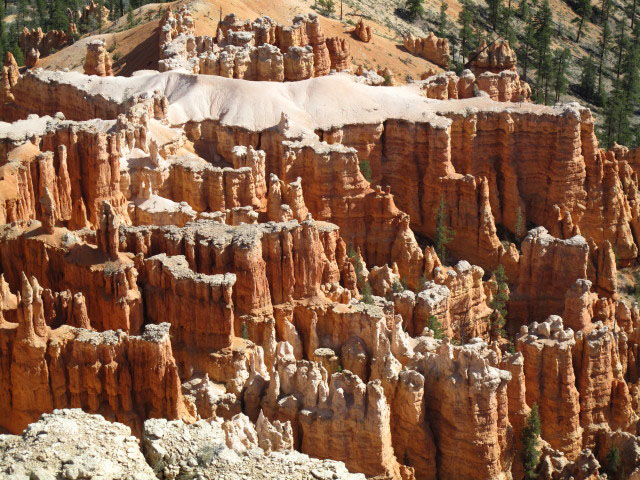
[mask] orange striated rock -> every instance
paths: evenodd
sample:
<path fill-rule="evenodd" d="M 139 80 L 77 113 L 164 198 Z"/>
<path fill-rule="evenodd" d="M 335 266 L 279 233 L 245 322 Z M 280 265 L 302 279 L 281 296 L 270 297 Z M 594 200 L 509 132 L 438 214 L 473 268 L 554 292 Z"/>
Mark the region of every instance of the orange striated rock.
<path fill-rule="evenodd" d="M 314 60 L 313 49 L 309 46 L 304 47 L 289 47 L 288 51 L 284 54 L 284 79 L 290 81 L 297 81 L 310 78 L 314 75 Z"/>
<path fill-rule="evenodd" d="M 84 67 L 84 72 L 86 75 L 109 76 L 113 75 L 110 55 L 105 48 L 105 42 L 102 40 L 91 40 L 87 45 L 87 52 Z"/>
<path fill-rule="evenodd" d="M 404 37 L 403 42 L 404 47 L 411 53 L 424 58 L 437 65 L 445 68 L 448 66 L 450 58 L 450 52 L 448 39 L 443 38 L 439 38 L 432 32 L 430 32 L 425 38 L 415 37 L 410 33 Z"/>
<path fill-rule="evenodd" d="M 589 430 L 592 425 L 601 424 L 608 424 L 612 430 L 635 431 L 638 420 L 638 416 L 634 411 L 628 385 L 624 379 L 624 370 L 621 363 L 621 353 L 619 349 L 619 343 L 625 343 L 625 333 L 615 333 L 598 322 L 590 332 L 580 331 L 575 334 L 576 342 L 573 352 L 576 375 L 576 385 L 580 393 L 580 422 L 585 431 L 585 444 L 592 445 L 593 439 Z"/>
<path fill-rule="evenodd" d="M 477 77 L 486 72 L 497 74 L 508 70 L 516 72 L 517 58 L 516 54 L 510 46 L 507 40 L 494 41 L 489 46 L 483 39 L 474 52 L 469 55 L 469 61 L 467 65 Z"/>
<path fill-rule="evenodd" d="M 542 226 L 530 231 L 523 243 L 516 289 L 512 293 L 508 308 L 515 318 L 522 319 L 524 324 L 534 320 L 541 321 L 550 315 L 558 315 L 565 312 L 565 293 L 574 286 L 576 280 L 586 278 L 587 274 L 586 270 L 589 252 L 588 244 L 582 237 L 576 236 L 567 240 L 560 240 L 549 235 Z M 575 325 L 575 317 L 571 316 L 570 322 Z"/>
<path fill-rule="evenodd" d="M 497 369 L 497 359 L 494 352 L 481 342 L 460 347 L 454 347 L 445 340 L 434 353 L 427 356 L 421 361 L 425 382 L 425 403 L 439 456 L 437 473 L 440 478 L 500 478 L 509 467 L 513 453 L 510 447 L 512 437 L 511 426 L 507 415 L 508 407 L 507 385 L 511 379 L 509 372 Z M 483 405 L 482 409 L 473 408 L 477 405 Z"/>
<path fill-rule="evenodd" d="M 331 69 L 339 72 L 344 71 L 349 71 L 351 68 L 350 48 L 347 39 L 338 37 L 329 37 L 326 42 L 331 62 Z"/>
<path fill-rule="evenodd" d="M 29 225 L 5 226 L 0 233 L 0 257 L 7 282 L 15 289 L 20 285 L 20 277 L 23 271 L 29 276 L 35 276 L 45 288 L 56 290 L 67 290 L 84 293 L 87 311 L 93 327 L 100 331 L 110 329 L 119 329 L 136 334 L 140 332 L 143 322 L 143 315 L 141 297 L 136 281 L 137 271 L 129 261 L 121 255 L 116 261 L 109 261 L 109 257 L 92 245 L 83 242 L 77 237 L 56 227 L 54 235 L 43 234 L 39 222 Z M 26 259 L 20 264 L 7 260 L 16 256 Z M 93 295 L 94 291 L 100 291 L 101 295 Z"/>
<path fill-rule="evenodd" d="M 554 448 L 560 450 L 570 459 L 575 459 L 582 448 L 582 428 L 580 424 L 580 400 L 572 360 L 572 350 L 576 344 L 572 329 L 564 330 L 562 319 L 556 316 L 552 316 L 540 324 L 535 322 L 528 327 L 523 325 L 517 341 L 517 348 L 524 358 L 524 373 L 526 388 L 526 399 L 528 405 L 538 404 L 542 427 L 542 438 Z"/>
<path fill-rule="evenodd" d="M 44 33 L 40 27 L 30 30 L 25 27 L 19 37 L 18 43 L 23 53 L 28 68 L 33 68 L 36 64 L 38 59 L 47 56 L 55 51 L 59 50 L 72 43 L 73 39 L 70 34 L 61 30 L 51 30 Z"/>
<path fill-rule="evenodd" d="M 190 418 L 182 399 L 177 368 L 172 355 L 168 324 L 147 327 L 140 337 L 112 332 L 96 333 L 80 328 L 63 326 L 51 331 L 45 324 L 42 294 L 42 289 L 35 278 L 28 279 L 23 275 L 21 293 L 19 297 L 17 324 L 5 322 L 0 325 L 0 353 L 3 365 L 9 359 L 11 366 L 8 376 L 1 376 L 0 391 L 9 393 L 9 397 L 2 395 L 2 408 L 11 412 L 0 421 L 3 428 L 18 432 L 44 413 L 57 408 L 81 408 L 126 423 L 139 432 L 143 420 L 152 417 L 181 418 L 186 420 Z"/>
<path fill-rule="evenodd" d="M 526 102 L 531 101 L 531 89 L 527 82 L 522 81 L 516 71 L 506 70 L 499 73 L 486 72 L 477 75 L 476 80 L 478 89 L 487 93 L 492 100 L 504 102 Z"/>
<path fill-rule="evenodd" d="M 317 364 L 305 361 L 296 361 L 291 344 L 279 343 L 277 358 L 263 402 L 263 409 L 267 417 L 278 419 L 293 419 L 300 430 L 294 429 L 294 441 L 304 453 L 321 458 L 342 459 L 351 470 L 364 472 L 369 475 L 382 475 L 400 479 L 400 467 L 396 460 L 391 442 L 390 411 L 385 399 L 385 394 L 378 380 L 367 384 L 350 372 L 336 373 L 329 380 L 326 370 Z M 359 442 L 354 445 L 350 433 L 355 427 L 360 431 Z"/>
<path fill-rule="evenodd" d="M 145 316 L 147 320 L 158 324 L 168 319 L 172 326 L 172 342 L 174 353 L 179 364 L 186 370 L 189 365 L 203 371 L 201 358 L 206 356 L 211 349 L 218 350 L 231 346 L 234 324 L 232 292 L 236 277 L 232 274 L 216 275 L 197 274 L 189 268 L 187 260 L 184 256 L 176 256 L 168 257 L 165 253 L 145 259 L 144 264 L 144 302 L 146 307 Z"/>
<path fill-rule="evenodd" d="M 353 32 L 356 37 L 361 41 L 367 43 L 371 41 L 372 37 L 372 31 L 371 26 L 365 24 L 362 17 L 361 17 L 359 22 L 357 23 L 355 28 Z"/>

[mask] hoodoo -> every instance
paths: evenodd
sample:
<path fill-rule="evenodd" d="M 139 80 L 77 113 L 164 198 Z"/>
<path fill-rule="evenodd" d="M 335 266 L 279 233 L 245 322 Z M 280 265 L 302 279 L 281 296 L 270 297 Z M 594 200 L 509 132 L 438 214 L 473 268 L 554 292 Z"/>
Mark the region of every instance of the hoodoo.
<path fill-rule="evenodd" d="M 267 5 L 248 0 L 233 14 L 211 0 L 105 8 L 102 4 L 76 5 L 59 0 L 51 22 L 39 25 L 38 4 L 14 16 L 20 41 L 0 43 L 4 58 L 0 89 L 0 412 L 0 478 L 224 479 L 547 480 L 640 478 L 640 188 L 640 150 L 615 143 L 627 139 L 625 118 L 603 129 L 601 113 L 567 96 L 564 52 L 538 52 L 546 38 L 536 29 L 534 43 L 524 48 L 519 37 L 471 44 L 470 6 L 463 1 L 459 18 L 450 22 L 443 2 L 437 33 L 429 32 L 422 2 L 401 2 L 395 27 L 382 21 L 375 9 L 318 1 L 314 7 L 296 0 Z M 479 22 L 474 26 L 526 21 L 528 3 L 522 14 Z M 618 80 L 637 95 L 625 72 L 631 61 L 622 53 Z M 535 11 L 538 26 L 550 4 L 543 2 Z M 607 95 L 605 115 L 621 115 L 612 102 Z M 605 71 L 600 91 L 606 96 L 610 74 Z"/>

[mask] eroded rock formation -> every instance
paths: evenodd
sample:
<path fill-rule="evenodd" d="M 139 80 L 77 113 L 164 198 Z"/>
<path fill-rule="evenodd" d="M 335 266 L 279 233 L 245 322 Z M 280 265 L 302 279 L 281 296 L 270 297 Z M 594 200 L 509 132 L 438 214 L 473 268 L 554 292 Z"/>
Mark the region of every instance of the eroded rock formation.
<path fill-rule="evenodd" d="M 491 46 L 476 61 L 475 72 L 445 73 L 399 88 L 371 88 L 392 81 L 390 70 L 356 76 L 327 73 L 349 68 L 349 47 L 343 38 L 325 38 L 315 16 L 301 16 L 285 27 L 264 16 L 251 23 L 231 14 L 224 18 L 215 37 L 198 36 L 189 10 L 168 11 L 161 22 L 162 70 L 122 78 L 33 70 L 21 73 L 8 55 L 2 73 L 2 114 L 14 123 L 0 123 L 0 408 L 9 413 L 0 423 L 14 434 L 55 408 L 77 408 L 127 424 L 141 440 L 147 461 L 160 478 L 227 476 L 228 471 L 252 478 L 287 478 L 290 474 L 320 478 L 454 479 L 501 480 L 522 477 L 522 431 L 534 404 L 541 415 L 541 478 L 597 478 L 612 446 L 636 452 L 640 383 L 640 313 L 637 305 L 625 304 L 618 269 L 637 261 L 638 206 L 637 153 L 618 146 L 608 153 L 598 149 L 591 112 L 575 104 L 549 107 L 526 103 L 528 91 L 511 68 L 516 59 L 506 44 Z M 40 460 L 32 460 L 29 429 L 22 439 L 0 437 L 0 450 L 30 476 Z M 76 411 L 45 417 L 44 422 L 65 419 L 107 433 L 101 421 Z M 108 72 L 100 44 L 90 70 Z M 433 48 L 443 56 L 444 44 L 433 38 L 412 48 Z M 622 461 L 630 473 L 640 468 L 640 456 L 633 454 Z M 58 473 L 59 456 L 49 451 L 43 458 Z M 17 447 L 27 450 L 24 462 L 15 456 Z M 443 230 L 452 240 L 439 243 Z"/>

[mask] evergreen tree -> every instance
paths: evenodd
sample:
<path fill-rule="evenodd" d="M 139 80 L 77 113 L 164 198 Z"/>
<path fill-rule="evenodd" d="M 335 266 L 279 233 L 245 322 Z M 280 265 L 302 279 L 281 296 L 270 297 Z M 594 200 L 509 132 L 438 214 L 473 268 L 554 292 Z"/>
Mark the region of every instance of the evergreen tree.
<path fill-rule="evenodd" d="M 623 55 L 629 47 L 629 40 L 626 34 L 626 22 L 624 18 L 618 23 L 618 33 L 616 36 L 616 45 L 618 49 L 615 69 L 616 73 L 616 80 L 620 77 L 623 59 Z"/>
<path fill-rule="evenodd" d="M 537 477 L 536 471 L 540 458 L 541 453 L 538 444 L 541 428 L 538 408 L 537 404 L 534 404 L 527 418 L 525 426 L 522 432 L 523 454 L 523 464 L 525 473 L 524 480 L 535 480 Z"/>
<path fill-rule="evenodd" d="M 364 159 L 359 162 L 359 167 L 361 172 L 363 176 L 368 182 L 372 182 L 372 173 L 370 163 L 365 159 Z"/>
<path fill-rule="evenodd" d="M 448 4 L 443 0 L 441 1 L 440 12 L 439 23 L 438 36 L 442 38 L 448 37 L 448 18 L 446 12 L 448 8 Z"/>
<path fill-rule="evenodd" d="M 50 14 L 48 10 L 46 0 L 35 0 L 36 12 L 37 17 L 38 21 L 38 25 L 41 26 L 44 31 L 47 31 L 49 28 L 49 22 Z"/>
<path fill-rule="evenodd" d="M 417 18 L 423 16 L 424 12 L 423 0 L 406 0 L 405 9 L 410 20 L 413 21 Z"/>
<path fill-rule="evenodd" d="M 127 11 L 127 22 L 130 27 L 133 26 L 134 20 L 134 15 L 132 5 L 130 4 Z"/>
<path fill-rule="evenodd" d="M 489 22 L 493 30 L 496 31 L 498 24 L 499 19 L 502 8 L 502 0 L 486 0 L 488 7 L 488 12 Z"/>
<path fill-rule="evenodd" d="M 4 43 L 5 31 L 4 19 L 5 15 L 4 2 L 0 1 L 0 42 Z M 0 53 L 2 53 L 2 57 L 0 59 L 4 59 L 4 52 L 1 52 Z M 0 49 L 1 48 L 5 45 L 0 45 Z"/>
<path fill-rule="evenodd" d="M 607 454 L 604 467 L 603 472 L 607 474 L 607 478 L 611 480 L 617 480 L 622 477 L 622 472 L 621 465 L 622 461 L 620 452 L 617 446 L 612 446 L 609 450 Z"/>
<path fill-rule="evenodd" d="M 66 14 L 66 7 L 63 0 L 51 0 L 49 4 L 49 25 L 51 29 L 66 30 L 68 27 L 69 20 Z"/>
<path fill-rule="evenodd" d="M 433 331 L 433 335 L 435 339 L 441 339 L 445 337 L 444 329 L 441 322 L 435 315 L 431 315 L 428 319 L 427 326 L 429 329 Z"/>
<path fill-rule="evenodd" d="M 462 0 L 462 8 L 458 16 L 458 20 L 461 26 L 459 35 L 460 41 L 460 51 L 463 58 L 461 63 L 464 63 L 473 49 L 471 44 L 473 36 L 473 27 L 472 29 L 474 18 L 473 7 L 469 0 Z"/>
<path fill-rule="evenodd" d="M 447 226 L 446 215 L 446 204 L 443 196 L 441 198 L 440 203 L 436 214 L 435 245 L 436 252 L 443 263 L 446 263 L 447 253 L 447 246 L 453 238 L 455 234 L 454 230 Z"/>
<path fill-rule="evenodd" d="M 606 58 L 606 54 L 611 33 L 608 20 L 609 14 L 610 0 L 603 0 L 603 26 L 600 44 L 599 47 L 598 78 L 598 91 L 600 95 L 602 92 L 602 76 L 604 63 Z"/>
<path fill-rule="evenodd" d="M 578 28 L 575 43 L 579 43 L 585 20 L 588 21 L 590 20 L 592 13 L 592 9 L 591 0 L 579 0 L 577 5 L 576 12 L 579 16 L 571 21 L 573 22 L 571 23 L 578 24 Z"/>
<path fill-rule="evenodd" d="M 368 281 L 363 285 L 362 290 L 362 302 L 366 304 L 372 305 L 374 302 L 371 286 Z"/>
<path fill-rule="evenodd" d="M 27 0 L 18 0 L 16 10 L 16 19 L 15 23 L 19 31 L 21 31 L 23 27 L 27 25 L 28 9 L 28 4 Z"/>
<path fill-rule="evenodd" d="M 596 76 L 597 78 L 596 66 L 591 56 L 587 56 L 582 59 L 582 72 L 579 87 L 580 94 L 591 102 L 596 103 Z"/>
<path fill-rule="evenodd" d="M 493 336 L 497 336 L 506 337 L 506 333 L 504 330 L 504 326 L 506 322 L 506 318 L 508 313 L 507 308 L 507 303 L 509 300 L 509 296 L 508 279 L 503 265 L 499 265 L 493 273 L 497 287 L 496 293 L 491 302 L 490 306 L 493 310 L 491 324 Z"/>
<path fill-rule="evenodd" d="M 517 48 L 517 38 L 516 31 L 514 25 L 514 13 L 510 6 L 510 5 L 502 9 L 499 32 L 502 37 L 507 40 L 512 48 Z"/>
<path fill-rule="evenodd" d="M 532 20 L 531 12 L 527 0 L 522 0 L 520 12 L 522 21 L 525 25 L 525 29 L 522 41 L 520 43 L 520 48 L 517 52 L 520 61 L 522 65 L 523 73 L 523 79 L 527 80 L 527 73 L 532 54 L 534 50 L 535 34 L 535 25 Z"/>
<path fill-rule="evenodd" d="M 514 231 L 517 241 L 520 241 L 526 232 L 525 233 L 526 228 L 523 214 L 522 210 L 520 206 L 518 206 L 516 214 L 516 220 L 515 224 Z"/>
<path fill-rule="evenodd" d="M 615 143 L 628 144 L 634 140 L 634 136 L 631 119 L 640 102 L 640 46 L 635 41 L 628 48 L 621 63 L 621 75 L 614 80 L 611 94 L 605 98 L 603 138 L 605 146 L 610 147 Z M 638 24 L 636 30 L 640 29 Z"/>
<path fill-rule="evenodd" d="M 554 79 L 555 101 L 556 103 L 560 101 L 560 96 L 566 92 L 569 81 L 566 74 L 568 63 L 570 56 L 570 52 L 568 48 L 561 50 L 559 49 L 554 51 L 553 64 Z"/>
<path fill-rule="evenodd" d="M 553 15 L 548 0 L 544 0 L 533 17 L 532 21 L 534 28 L 533 38 L 535 50 L 536 68 L 535 97 L 537 102 L 543 103 L 547 104 L 548 81 L 551 75 L 552 65 L 551 43 L 553 34 Z"/>

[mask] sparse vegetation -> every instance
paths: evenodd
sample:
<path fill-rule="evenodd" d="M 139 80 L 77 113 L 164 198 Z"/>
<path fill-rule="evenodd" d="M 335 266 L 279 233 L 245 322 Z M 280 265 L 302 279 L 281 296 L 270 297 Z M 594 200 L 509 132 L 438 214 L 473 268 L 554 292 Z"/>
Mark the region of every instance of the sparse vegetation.
<path fill-rule="evenodd" d="M 373 305 L 374 303 L 371 286 L 368 281 L 363 284 L 361 293 L 362 297 L 362 302 L 369 305 Z"/>
<path fill-rule="evenodd" d="M 435 248 L 439 258 L 444 264 L 447 260 L 447 246 L 455 236 L 455 231 L 448 226 L 447 225 L 447 218 L 446 203 L 443 196 L 441 197 L 438 209 L 436 215 L 435 244 Z"/>
<path fill-rule="evenodd" d="M 603 473 L 606 473 L 609 480 L 621 480 L 626 477 L 623 475 L 622 460 L 620 450 L 614 444 L 609 450 L 606 457 L 603 467 Z"/>
<path fill-rule="evenodd" d="M 428 328 L 433 331 L 435 339 L 441 339 L 445 337 L 444 329 L 439 319 L 435 315 L 431 315 L 428 320 L 427 325 Z"/>
<path fill-rule="evenodd" d="M 503 265 L 499 265 L 493 273 L 497 286 L 497 290 L 489 306 L 494 310 L 491 317 L 491 329 L 493 338 L 500 337 L 506 338 L 506 333 L 504 329 L 508 312 L 507 311 L 507 304 L 509 300 L 509 296 L 508 279 Z"/>
<path fill-rule="evenodd" d="M 249 339 L 248 326 L 246 322 L 247 321 L 243 321 L 241 325 L 241 336 L 244 340 L 248 340 Z"/>
<path fill-rule="evenodd" d="M 371 182 L 372 178 L 372 173 L 370 163 L 365 159 L 361 160 L 360 159 L 359 166 L 360 170 L 364 178 L 369 182 Z M 387 80 L 385 76 L 385 78 L 385 83 Z"/>

